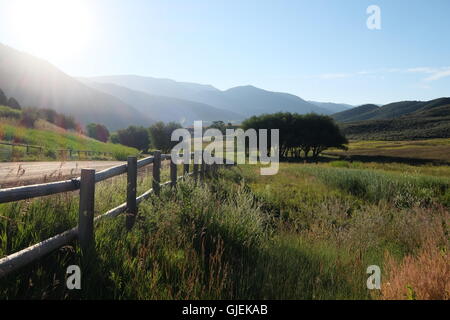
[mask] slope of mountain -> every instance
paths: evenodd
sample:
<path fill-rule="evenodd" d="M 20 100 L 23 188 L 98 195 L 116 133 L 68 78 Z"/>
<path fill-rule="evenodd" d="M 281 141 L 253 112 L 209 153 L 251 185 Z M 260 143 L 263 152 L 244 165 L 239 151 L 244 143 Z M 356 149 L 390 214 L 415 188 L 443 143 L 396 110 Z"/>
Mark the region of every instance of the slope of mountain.
<path fill-rule="evenodd" d="M 365 104 L 367 105 L 362 105 L 349 110 L 348 110 L 334 114 L 332 116 L 336 121 L 341 122 L 349 122 L 354 121 L 365 120 L 370 118 L 372 113 L 380 108 L 376 105 L 372 104 Z"/>
<path fill-rule="evenodd" d="M 232 121 L 236 122 L 242 120 L 244 116 L 232 112 L 216 108 L 212 106 L 196 102 L 170 97 L 151 95 L 144 92 L 133 90 L 120 86 L 114 84 L 93 82 L 88 80 L 83 80 L 86 84 L 95 89 L 109 94 L 116 97 L 134 107 L 141 112 L 158 121 L 162 121 L 166 122 L 175 121 L 185 125 L 191 125 L 196 120 L 202 120 L 206 122 L 216 121 L 214 120 Z"/>
<path fill-rule="evenodd" d="M 95 77 L 88 79 L 94 82 L 114 84 L 134 90 L 144 92 L 153 95 L 171 97 L 186 100 L 195 101 L 197 93 L 206 91 L 207 92 L 221 92 L 212 86 L 185 82 L 178 82 L 173 80 L 139 76 L 133 75 L 120 75 L 118 76 L 109 76 Z"/>
<path fill-rule="evenodd" d="M 314 112 L 322 114 L 327 114 L 331 113 L 327 110 L 309 103 L 302 99 L 294 95 L 286 93 L 281 93 L 268 91 L 251 86 L 241 86 L 239 87 L 232 88 L 222 93 L 227 100 L 231 102 L 228 109 L 234 111 L 240 110 L 240 112 L 248 116 L 265 113 L 272 113 L 281 111 L 288 112 L 298 113 L 302 114 L 307 113 Z"/>
<path fill-rule="evenodd" d="M 348 110 L 354 108 L 354 106 L 347 104 L 337 103 L 327 102 L 307 101 L 308 102 L 315 105 L 325 109 L 329 111 L 332 114 Z"/>
<path fill-rule="evenodd" d="M 409 115 L 413 116 L 414 114 L 425 110 L 429 110 L 450 104 L 450 98 L 441 98 L 429 101 L 404 101 L 387 104 L 380 107 L 373 105 L 365 105 L 332 115 L 334 119 L 341 122 L 350 122 L 366 120 L 374 120 L 393 119 Z"/>
<path fill-rule="evenodd" d="M 358 118 L 369 118 L 368 120 L 351 122 L 341 121 L 341 127 L 346 135 L 351 139 L 368 139 L 391 140 L 412 140 L 434 138 L 450 138 L 450 98 L 442 98 L 429 101 L 407 101 L 392 103 L 365 113 Z M 335 119 L 338 114 L 334 115 Z"/>
<path fill-rule="evenodd" d="M 0 87 L 4 90 L 6 95 L 15 97 L 23 107 L 31 106 L 42 108 L 50 108 L 62 113 L 73 116 L 82 123 L 96 122 L 104 124 L 111 129 L 116 129 L 126 127 L 132 124 L 139 125 L 148 125 L 153 122 L 148 116 L 139 112 L 133 107 L 114 97 L 86 86 L 73 78 L 67 75 L 49 63 L 42 60 L 0 44 Z"/>
<path fill-rule="evenodd" d="M 110 83 L 129 88 L 136 91 L 140 91 L 152 95 L 171 97 L 201 103 L 243 115 L 246 117 L 263 113 L 271 113 L 280 111 L 284 111 L 300 113 L 306 113 L 313 112 L 325 114 L 329 114 L 333 113 L 327 109 L 308 102 L 294 95 L 268 91 L 251 86 L 244 86 L 232 88 L 225 91 L 221 91 L 209 85 L 202 85 L 190 83 L 178 82 L 171 80 L 134 76 L 111 76 L 90 78 L 91 81 L 103 83 Z"/>
<path fill-rule="evenodd" d="M 450 138 L 450 116 L 444 117 L 411 117 L 407 119 L 403 118 L 399 118 L 386 120 L 373 120 L 340 124 L 342 129 L 347 138 L 355 140 L 416 140 L 436 138 Z"/>

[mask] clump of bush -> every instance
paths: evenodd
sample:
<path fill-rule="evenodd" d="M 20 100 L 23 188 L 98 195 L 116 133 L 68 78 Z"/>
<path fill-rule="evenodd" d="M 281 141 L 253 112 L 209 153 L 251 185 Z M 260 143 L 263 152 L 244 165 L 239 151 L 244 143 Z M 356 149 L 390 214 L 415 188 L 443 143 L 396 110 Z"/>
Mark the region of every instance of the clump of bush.
<path fill-rule="evenodd" d="M 38 119 L 42 119 L 47 121 L 57 126 L 67 130 L 72 130 L 82 132 L 81 126 L 72 116 L 68 116 L 57 112 L 51 109 L 42 109 L 30 107 L 31 108 L 24 108 L 22 112 L 22 116 L 21 121 L 23 125 L 29 128 L 33 128 L 35 123 Z"/>
<path fill-rule="evenodd" d="M 90 124 L 86 126 L 86 132 L 88 136 L 102 142 L 107 142 L 110 136 L 109 130 L 104 125 L 96 123 L 90 123 Z"/>

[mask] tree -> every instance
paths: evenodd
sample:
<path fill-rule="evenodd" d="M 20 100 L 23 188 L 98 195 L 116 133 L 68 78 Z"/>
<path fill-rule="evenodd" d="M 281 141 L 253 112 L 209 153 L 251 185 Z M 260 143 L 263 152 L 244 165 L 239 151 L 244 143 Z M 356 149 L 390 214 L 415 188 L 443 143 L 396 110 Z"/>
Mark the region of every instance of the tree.
<path fill-rule="evenodd" d="M 177 141 L 171 141 L 171 136 L 173 131 L 183 127 L 178 123 L 174 122 L 170 122 L 166 124 L 162 122 L 157 122 L 149 128 L 149 132 L 151 140 L 151 144 L 153 148 L 160 150 L 165 153 L 170 152 L 173 147 L 179 142 Z"/>
<path fill-rule="evenodd" d="M 6 96 L 2 90 L 0 88 L 0 105 L 2 105 L 7 106 L 8 100 Z"/>
<path fill-rule="evenodd" d="M 35 123 L 40 117 L 38 109 L 34 108 L 26 108 L 22 111 L 21 120 L 22 125 L 23 125 L 29 128 L 33 128 Z"/>
<path fill-rule="evenodd" d="M 347 140 L 331 117 L 314 114 L 298 115 L 300 114 L 284 113 L 283 112 L 272 114 L 266 114 L 259 116 L 254 116 L 246 120 L 242 123 L 242 127 L 246 130 L 251 128 L 256 130 L 261 129 L 280 129 L 280 156 L 284 158 L 292 157 L 293 158 L 300 158 L 302 153 L 306 159 L 312 151 L 313 159 L 317 159 L 321 152 L 329 148 L 335 148 L 346 149 Z M 270 146 L 270 140 L 268 145 Z"/>
<path fill-rule="evenodd" d="M 110 134 L 108 130 L 104 125 L 95 123 L 91 123 L 86 126 L 86 131 L 88 136 L 102 142 L 107 142 L 109 138 Z"/>
<path fill-rule="evenodd" d="M 8 106 L 14 109 L 21 110 L 21 107 L 17 100 L 14 98 L 10 97 L 7 102 L 7 106 Z"/>
<path fill-rule="evenodd" d="M 121 130 L 117 131 L 117 136 L 119 143 L 127 146 L 132 147 L 144 152 L 148 150 L 149 146 L 149 134 L 147 129 L 143 127 L 131 126 L 126 129 Z"/>
<path fill-rule="evenodd" d="M 226 126 L 224 122 L 222 121 L 213 121 L 213 123 L 211 124 L 209 128 L 214 128 L 220 130 L 224 135 L 226 132 Z"/>

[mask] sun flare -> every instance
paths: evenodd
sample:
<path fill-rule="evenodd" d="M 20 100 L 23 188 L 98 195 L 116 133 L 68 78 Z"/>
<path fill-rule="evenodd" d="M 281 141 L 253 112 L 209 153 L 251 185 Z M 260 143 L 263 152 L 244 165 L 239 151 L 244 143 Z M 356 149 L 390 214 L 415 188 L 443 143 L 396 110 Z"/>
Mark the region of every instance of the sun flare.
<path fill-rule="evenodd" d="M 33 54 L 49 59 L 61 60 L 69 59 L 82 50 L 88 42 L 92 29 L 92 22 L 87 2 L 80 0 L 14 0 L 11 4 L 11 12 L 12 30 L 23 44 Z"/>

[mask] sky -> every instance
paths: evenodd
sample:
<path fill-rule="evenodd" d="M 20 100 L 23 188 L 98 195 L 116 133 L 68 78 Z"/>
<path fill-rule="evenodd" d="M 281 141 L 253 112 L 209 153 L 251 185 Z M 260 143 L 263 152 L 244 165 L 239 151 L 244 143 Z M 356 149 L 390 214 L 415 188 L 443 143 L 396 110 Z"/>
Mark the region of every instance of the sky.
<path fill-rule="evenodd" d="M 427 100 L 450 95 L 450 0 L 291 0 L 86 0 L 0 0 L 0 42 L 45 59 L 72 76 L 94 76 L 122 74 L 133 74 L 213 85 L 222 90 L 241 85 L 252 85 L 268 90 L 292 93 L 308 100 L 337 102 L 353 104 L 374 103 L 382 104 L 402 100 Z M 373 4 L 380 9 L 380 29 L 369 29 L 366 22 L 373 14 L 366 11 Z"/>

